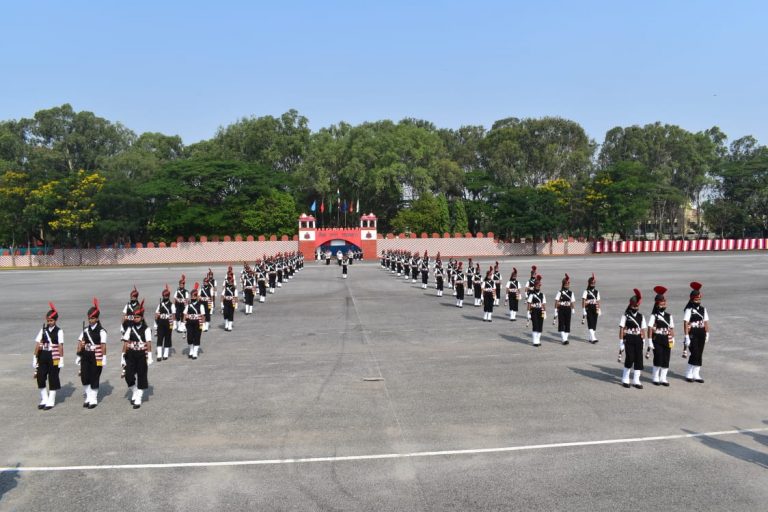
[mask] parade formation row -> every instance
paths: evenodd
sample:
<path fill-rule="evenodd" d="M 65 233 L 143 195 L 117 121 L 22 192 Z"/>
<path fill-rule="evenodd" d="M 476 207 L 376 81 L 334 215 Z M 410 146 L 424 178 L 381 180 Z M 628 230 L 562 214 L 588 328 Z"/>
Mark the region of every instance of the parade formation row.
<path fill-rule="evenodd" d="M 132 392 L 131 403 L 135 410 L 141 407 L 144 392 L 148 387 L 148 367 L 153 364 L 153 329 L 156 340 L 156 361 L 164 361 L 170 357 L 174 330 L 185 338 L 188 346 L 188 358 L 195 360 L 199 357 L 202 334 L 210 329 L 211 316 L 216 312 L 217 295 L 226 331 L 232 331 L 240 294 L 233 271 L 230 265 L 220 295 L 212 270 L 208 270 L 202 281 L 202 287 L 197 281 L 189 291 L 186 287 L 186 278 L 183 274 L 174 293 L 167 286 L 162 290 L 160 302 L 155 309 L 152 329 L 145 318 L 145 306 L 135 286 L 130 293 L 130 299 L 122 311 L 121 338 L 122 342 L 121 363 L 121 375 Z M 60 372 L 64 365 L 64 332 L 57 324 L 59 314 L 54 304 L 50 302 L 44 325 L 36 336 L 33 357 L 34 374 L 40 394 L 39 410 L 50 410 L 56 405 L 56 392 L 61 388 Z M 83 388 L 84 399 L 83 408 L 94 409 L 98 404 L 98 393 L 101 374 L 107 363 L 107 333 L 100 321 L 101 312 L 98 300 L 94 297 L 92 306 L 86 311 L 87 322 L 77 340 L 75 365 L 79 367 L 79 375 Z M 252 314 L 256 295 L 260 303 L 266 302 L 267 293 L 272 294 L 304 267 L 304 258 L 301 252 L 278 254 L 258 260 L 253 267 L 244 262 L 239 281 L 245 315 Z"/>
<path fill-rule="evenodd" d="M 670 386 L 667 377 L 672 349 L 675 343 L 675 328 L 673 316 L 667 309 L 665 286 L 656 286 L 653 306 L 648 320 L 638 311 L 642 301 L 642 291 L 635 289 L 619 322 L 619 350 L 618 361 L 624 364 L 622 383 L 624 387 L 642 389 L 643 351 L 647 360 L 653 353 L 652 383 L 658 386 Z M 483 273 L 479 263 L 474 263 L 470 257 L 465 268 L 463 262 L 450 258 L 445 265 L 438 253 L 433 261 L 425 250 L 423 255 L 405 250 L 390 250 L 381 252 L 381 267 L 396 276 L 415 283 L 420 278 L 422 289 L 428 288 L 431 274 L 435 278 L 436 297 L 442 297 L 445 286 L 452 290 L 456 300 L 456 307 L 463 308 L 466 289 L 472 292 L 475 307 L 483 306 L 483 321 L 492 322 L 494 306 L 499 306 L 502 295 L 502 279 L 498 262 Z M 504 303 L 508 308 L 509 320 L 516 321 L 521 302 L 525 304 L 526 326 L 531 325 L 532 346 L 540 347 L 544 321 L 547 317 L 547 300 L 542 288 L 542 277 L 532 265 L 529 279 L 523 287 L 517 278 L 517 269 L 513 268 L 504 290 Z M 709 338 L 709 319 L 707 310 L 702 304 L 701 283 L 690 282 L 691 291 L 683 315 L 683 328 L 684 340 L 682 358 L 688 358 L 686 381 L 704 383 L 701 372 L 704 347 Z M 557 324 L 562 344 L 568 345 L 572 321 L 578 302 L 575 294 L 570 288 L 570 276 L 566 273 L 554 298 L 554 312 L 553 325 Z M 582 324 L 587 323 L 587 342 L 598 344 L 597 331 L 598 319 L 601 315 L 601 300 L 594 272 L 587 280 L 587 285 L 581 296 Z"/>

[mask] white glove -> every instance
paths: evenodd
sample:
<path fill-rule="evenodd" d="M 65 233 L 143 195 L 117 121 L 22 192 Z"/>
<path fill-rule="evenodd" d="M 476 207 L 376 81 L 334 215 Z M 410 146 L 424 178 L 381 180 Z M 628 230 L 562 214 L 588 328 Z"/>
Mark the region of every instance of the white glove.
<path fill-rule="evenodd" d="M 601 309 L 598 308 L 597 311 L 597 315 L 600 316 L 601 314 Z"/>
<path fill-rule="evenodd" d="M 123 367 L 123 369 L 126 365 L 125 356 L 124 352 L 122 355 L 121 353 L 121 367 Z"/>
<path fill-rule="evenodd" d="M 151 352 L 147 352 L 146 358 L 148 366 L 153 364 L 153 359 L 152 354 Z"/>
<path fill-rule="evenodd" d="M 554 313 L 554 319 L 557 319 L 558 317 L 558 313 L 557 308 Z M 546 318 L 545 315 L 544 318 Z"/>
<path fill-rule="evenodd" d="M 585 308 L 583 308 L 582 312 L 582 316 L 586 317 L 587 313 L 587 312 Z"/>
<path fill-rule="evenodd" d="M 705 337 L 705 343 L 708 342 L 709 338 L 709 332 L 706 332 Z"/>
<path fill-rule="evenodd" d="M 80 356 L 76 356 L 74 363 L 75 364 L 78 366 L 81 364 L 81 358 Z"/>
<path fill-rule="evenodd" d="M 575 308 L 572 307 L 572 315 L 575 314 Z"/>
<path fill-rule="evenodd" d="M 687 348 L 690 344 L 690 337 L 689 335 L 685 335 L 684 342 L 684 347 Z"/>
<path fill-rule="evenodd" d="M 548 318 L 547 317 L 546 311 L 543 311 L 542 314 L 542 318 L 544 319 Z"/>
<path fill-rule="evenodd" d="M 37 356 L 34 356 L 33 354 L 32 367 L 35 369 L 39 368 L 38 367 L 38 360 Z"/>
<path fill-rule="evenodd" d="M 530 320 L 531 320 L 531 314 L 529 310 L 527 314 L 527 319 Z"/>
<path fill-rule="evenodd" d="M 107 366 L 107 356 L 105 355 L 103 355 L 101 361 L 102 361 L 102 365 L 103 367 Z"/>
<path fill-rule="evenodd" d="M 58 368 L 60 369 L 64 367 L 64 359 L 63 357 L 59 359 Z"/>
<path fill-rule="evenodd" d="M 620 340 L 619 347 L 619 351 L 622 352 L 625 350 L 625 345 L 623 340 Z"/>

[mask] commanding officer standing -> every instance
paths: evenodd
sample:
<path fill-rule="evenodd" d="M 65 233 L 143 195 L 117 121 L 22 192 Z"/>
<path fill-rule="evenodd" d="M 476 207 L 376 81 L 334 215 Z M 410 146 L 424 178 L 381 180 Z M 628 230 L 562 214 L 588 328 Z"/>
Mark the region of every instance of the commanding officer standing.
<path fill-rule="evenodd" d="M 619 324 L 619 336 L 620 340 L 618 361 L 621 362 L 621 355 L 626 350 L 622 380 L 622 385 L 626 388 L 630 388 L 630 371 L 634 368 L 633 386 L 638 389 L 643 389 L 640 378 L 643 367 L 643 335 L 647 328 L 645 319 L 639 310 L 642 298 L 641 293 L 638 289 L 634 289 L 634 295 L 630 298 L 629 304 L 622 317 Z"/>
<path fill-rule="evenodd" d="M 144 392 L 148 387 L 148 366 L 152 364 L 152 335 L 151 330 L 144 321 L 144 309 L 143 302 L 138 310 L 134 312 L 133 323 L 126 331 L 123 336 L 123 346 L 122 363 L 126 382 L 132 392 L 131 402 L 134 409 L 140 408 Z"/>
<path fill-rule="evenodd" d="M 653 288 L 656 294 L 653 308 L 648 323 L 648 331 L 647 336 L 648 342 L 646 355 L 648 359 L 651 348 L 653 348 L 653 357 L 652 380 L 654 385 L 670 386 L 667 380 L 671 349 L 674 344 L 674 321 L 671 314 L 666 309 L 667 305 L 665 295 L 667 289 L 662 286 L 657 286 Z"/>
<path fill-rule="evenodd" d="M 34 373 L 40 393 L 41 399 L 38 409 L 49 410 L 55 406 L 56 392 L 61 388 L 59 374 L 60 370 L 63 366 L 64 354 L 64 339 L 63 330 L 56 325 L 59 315 L 53 303 L 49 302 L 50 310 L 46 313 L 44 326 L 37 335 L 35 339 L 35 346 L 33 354 L 33 363 Z"/>
<path fill-rule="evenodd" d="M 508 303 L 509 307 L 509 317 L 511 321 L 516 321 L 516 317 L 518 310 L 518 302 L 520 298 L 520 285 L 517 279 L 517 269 L 514 267 L 506 286 L 506 298 L 505 303 Z"/>
<path fill-rule="evenodd" d="M 342 255 L 341 263 L 342 269 L 342 277 L 343 279 L 347 279 L 348 275 L 348 265 L 350 264 L 350 260 L 348 256 L 346 255 Z"/>
<path fill-rule="evenodd" d="M 600 304 L 600 292 L 595 288 L 596 280 L 594 272 L 588 280 L 587 287 L 582 296 L 582 326 L 586 319 L 588 330 L 588 341 L 593 344 L 598 342 L 596 335 L 597 320 L 601 313 Z"/>
<path fill-rule="evenodd" d="M 482 290 L 484 313 L 484 321 L 492 322 L 493 307 L 496 299 L 495 284 L 493 278 L 493 270 L 488 270 L 482 285 Z"/>
<path fill-rule="evenodd" d="M 103 368 L 106 364 L 107 346 L 107 332 L 103 328 L 99 320 L 100 313 L 98 301 L 95 297 L 92 306 L 87 312 L 88 326 L 84 328 L 78 339 L 77 354 L 81 367 L 80 372 L 81 382 L 84 387 L 85 400 L 83 404 L 84 408 L 94 409 L 98 403 L 98 393 L 100 377 Z"/>
<path fill-rule="evenodd" d="M 205 305 L 199 298 L 199 283 L 195 283 L 194 287 L 191 292 L 191 298 L 184 311 L 184 318 L 187 330 L 187 342 L 189 346 L 188 358 L 194 359 L 198 358 L 201 341 L 201 329 L 205 316 Z"/>
<path fill-rule="evenodd" d="M 557 293 L 555 297 L 555 307 L 556 305 L 555 319 L 553 319 L 553 325 L 557 320 L 558 330 L 561 336 L 561 341 L 563 345 L 569 344 L 568 338 L 570 333 L 571 318 L 574 311 L 575 295 L 570 289 L 570 279 L 567 272 L 562 281 L 561 289 Z"/>
<path fill-rule="evenodd" d="M 173 329 L 172 322 L 176 315 L 175 305 L 170 301 L 170 290 L 167 285 L 163 288 L 161 299 L 155 311 L 155 328 L 157 336 L 157 361 L 167 360 L 169 356 L 172 345 L 172 335 Z"/>
<path fill-rule="evenodd" d="M 684 317 L 685 347 L 690 350 L 690 356 L 686 373 L 686 381 L 693 382 L 703 383 L 704 379 L 700 375 L 700 371 L 703 361 L 703 352 L 705 345 L 709 338 L 709 317 L 706 309 L 701 303 L 701 292 L 702 284 L 697 282 L 690 282 L 691 289 L 689 302 L 684 311 Z M 684 350 L 683 357 L 688 356 Z"/>
<path fill-rule="evenodd" d="M 526 299 L 528 312 L 528 319 L 532 325 L 532 340 L 533 346 L 539 347 L 541 344 L 541 336 L 543 329 L 543 322 L 546 318 L 546 299 L 545 295 L 541 289 L 541 283 L 542 279 L 541 275 L 536 275 L 533 280 L 533 286 Z"/>

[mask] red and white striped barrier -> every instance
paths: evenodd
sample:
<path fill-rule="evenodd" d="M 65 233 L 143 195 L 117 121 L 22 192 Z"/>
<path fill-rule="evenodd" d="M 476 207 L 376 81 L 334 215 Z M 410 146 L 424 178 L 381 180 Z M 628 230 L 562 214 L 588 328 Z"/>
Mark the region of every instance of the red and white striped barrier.
<path fill-rule="evenodd" d="M 729 251 L 758 250 L 766 250 L 768 246 L 768 239 L 762 238 L 754 239 L 713 239 L 691 240 L 660 240 L 628 241 L 609 241 L 601 240 L 595 241 L 594 254 L 613 253 L 673 252 Z"/>

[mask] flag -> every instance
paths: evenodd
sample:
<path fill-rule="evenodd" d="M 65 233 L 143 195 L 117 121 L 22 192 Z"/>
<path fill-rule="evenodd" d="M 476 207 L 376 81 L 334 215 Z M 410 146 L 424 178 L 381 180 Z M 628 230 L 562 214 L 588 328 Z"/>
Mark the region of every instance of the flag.
<path fill-rule="evenodd" d="M 310 211 L 313 212 L 317 211 L 316 210 L 316 200 L 314 200 L 310 207 Z"/>
<path fill-rule="evenodd" d="M 347 208 L 347 203 L 346 198 L 343 203 L 342 210 L 346 212 Z"/>
<path fill-rule="evenodd" d="M 357 199 L 356 208 L 356 213 L 359 213 L 360 211 L 360 207 L 359 198 Z"/>
<path fill-rule="evenodd" d="M 349 206 L 349 213 L 353 213 L 354 211 L 354 204 L 351 200 Z"/>
<path fill-rule="evenodd" d="M 324 204 L 324 200 L 322 200 L 321 203 L 320 208 L 320 212 L 323 213 L 324 213 L 325 209 Z"/>
<path fill-rule="evenodd" d="M 332 202 L 329 202 L 329 206 L 328 208 L 329 214 L 332 213 Z"/>

